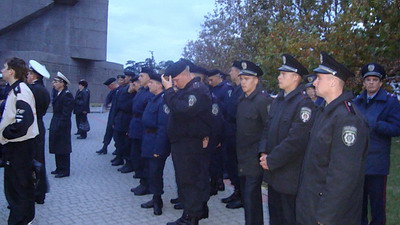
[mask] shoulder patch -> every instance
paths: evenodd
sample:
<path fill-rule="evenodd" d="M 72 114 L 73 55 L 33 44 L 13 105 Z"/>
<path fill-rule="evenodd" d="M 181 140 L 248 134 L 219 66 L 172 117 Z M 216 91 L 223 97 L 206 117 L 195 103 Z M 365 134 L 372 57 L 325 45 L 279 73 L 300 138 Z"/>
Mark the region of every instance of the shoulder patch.
<path fill-rule="evenodd" d="M 170 112 L 170 111 L 169 107 L 165 104 L 164 103 L 163 108 L 164 112 L 167 114 L 171 113 Z"/>
<path fill-rule="evenodd" d="M 19 83 L 17 86 L 15 86 L 13 90 L 15 95 L 19 94 L 20 92 L 21 94 L 21 88 L 19 87 Z"/>
<path fill-rule="evenodd" d="M 214 103 L 213 105 L 212 103 L 212 114 L 215 116 L 217 116 L 219 112 L 219 108 L 218 104 Z"/>
<path fill-rule="evenodd" d="M 188 103 L 189 107 L 192 107 L 197 101 L 197 99 L 195 95 L 189 95 L 188 99 Z"/>
<path fill-rule="evenodd" d="M 344 101 L 345 106 L 348 112 L 355 114 L 355 111 L 351 102 L 347 101 Z"/>
<path fill-rule="evenodd" d="M 232 90 L 228 90 L 227 92 L 229 97 L 231 97 L 232 93 Z"/>
<path fill-rule="evenodd" d="M 300 118 L 303 122 L 304 123 L 308 122 L 310 120 L 312 111 L 309 107 L 302 107 L 300 111 Z"/>
<path fill-rule="evenodd" d="M 192 86 L 194 88 L 199 88 L 200 87 L 200 83 L 198 82 L 194 82 Z"/>
<path fill-rule="evenodd" d="M 344 126 L 342 130 L 342 140 L 345 145 L 351 147 L 349 146 L 353 146 L 355 144 L 357 137 L 357 128 L 353 126 Z"/>

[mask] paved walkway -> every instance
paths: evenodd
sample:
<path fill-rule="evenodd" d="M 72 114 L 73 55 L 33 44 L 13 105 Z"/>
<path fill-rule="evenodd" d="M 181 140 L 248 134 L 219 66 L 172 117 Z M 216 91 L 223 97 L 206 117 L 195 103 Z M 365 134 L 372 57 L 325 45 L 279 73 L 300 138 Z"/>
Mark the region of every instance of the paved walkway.
<path fill-rule="evenodd" d="M 75 136 L 72 139 L 73 151 L 71 155 L 71 176 L 66 178 L 58 179 L 49 174 L 55 168 L 54 155 L 46 154 L 47 169 L 49 177 L 50 189 L 44 205 L 36 205 L 36 215 L 33 225 L 70 225 L 74 224 L 81 225 L 161 225 L 174 220 L 181 216 L 182 211 L 174 209 L 169 200 L 176 197 L 176 188 L 173 168 L 170 157 L 167 161 L 165 172 L 165 193 L 163 197 L 164 205 L 162 216 L 154 216 L 152 209 L 141 209 L 139 205 L 151 199 L 151 195 L 137 196 L 130 192 L 130 188 L 138 185 L 138 180 L 132 178 L 133 173 L 123 174 L 117 171 L 117 167 L 110 166 L 110 161 L 113 157 L 110 153 L 113 149 L 113 145 L 109 145 L 109 154 L 99 156 L 94 151 L 100 149 L 107 118 L 107 113 L 94 113 L 89 115 L 89 119 L 92 128 L 86 140 L 77 140 Z M 220 203 L 220 199 L 232 193 L 232 187 L 227 185 L 226 191 L 212 197 L 209 202 L 210 214 L 208 219 L 201 220 L 199 224 L 230 224 L 235 225 L 244 224 L 244 209 L 226 209 L 224 204 Z M 3 169 L 0 169 L 0 224 L 6 224 L 9 211 L 6 207 L 7 203 L 3 193 Z M 267 225 L 268 219 L 267 206 L 264 202 L 264 217 Z M 47 114 L 45 121 L 46 127 L 48 127 L 52 114 Z M 76 132 L 74 115 L 72 133 Z"/>

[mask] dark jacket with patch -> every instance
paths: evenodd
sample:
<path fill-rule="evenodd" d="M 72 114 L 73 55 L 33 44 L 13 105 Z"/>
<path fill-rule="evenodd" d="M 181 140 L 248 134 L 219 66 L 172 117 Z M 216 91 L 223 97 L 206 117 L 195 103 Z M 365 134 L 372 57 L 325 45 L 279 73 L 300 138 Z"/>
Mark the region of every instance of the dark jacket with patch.
<path fill-rule="evenodd" d="M 143 128 L 142 119 L 146 107 L 149 102 L 154 95 L 150 92 L 148 87 L 141 87 L 138 92 L 133 99 L 131 107 L 132 113 L 129 126 L 129 136 L 130 138 L 141 139 L 143 138 Z"/>
<path fill-rule="evenodd" d="M 245 175 L 257 176 L 263 173 L 262 167 L 259 165 L 258 146 L 261 139 L 262 132 L 268 116 L 268 108 L 272 100 L 269 96 L 263 89 L 261 85 L 258 85 L 255 91 L 248 96 L 243 93 L 239 100 L 236 119 L 237 129 L 236 137 L 237 147 L 238 171 L 240 176 Z"/>
<path fill-rule="evenodd" d="M 170 110 L 170 116 L 168 124 L 167 131 L 171 143 L 178 141 L 183 138 L 189 138 L 202 139 L 211 135 L 212 127 L 212 102 L 210 92 L 208 87 L 200 81 L 200 78 L 196 77 L 191 80 L 183 89 L 180 89 L 175 92 L 172 87 L 166 90 L 164 96 L 164 100 Z"/>
<path fill-rule="evenodd" d="M 293 195 L 297 193 L 299 178 L 304 155 L 308 142 L 309 135 L 312 125 L 314 117 L 314 103 L 306 96 L 302 92 L 303 86 L 301 85 L 284 97 L 284 91 L 281 91 L 271 105 L 268 118 L 263 133 L 262 141 L 260 143 L 259 152 L 268 154 L 267 163 L 270 169 L 265 171 L 266 178 L 266 182 L 279 192 Z"/>
<path fill-rule="evenodd" d="M 49 133 L 49 149 L 50 153 L 57 154 L 67 154 L 72 151 L 71 144 L 71 117 L 74 106 L 74 99 L 72 94 L 66 87 L 57 95 L 55 95 L 52 101 L 53 111 L 53 116 L 50 124 Z"/>
<path fill-rule="evenodd" d="M 74 114 L 82 114 L 83 112 L 90 113 L 90 93 L 89 89 L 85 88 L 81 90 L 78 89 L 75 96 L 74 110 Z"/>
<path fill-rule="evenodd" d="M 368 129 L 364 120 L 350 102 L 353 96 L 349 91 L 344 93 L 327 105 L 328 106 L 318 108 L 313 126 L 311 132 L 309 142 L 304 159 L 296 203 L 296 212 L 297 222 L 302 225 L 317 224 L 317 223 L 333 225 L 356 225 L 360 224 L 361 218 L 364 178 L 364 167 L 367 153 L 368 143 Z"/>
<path fill-rule="evenodd" d="M 367 159 L 366 164 L 366 174 L 371 175 L 388 175 L 390 166 L 390 154 L 392 137 L 399 136 L 400 134 L 400 105 L 396 96 L 389 93 L 382 89 L 380 89 L 374 98 L 367 104 L 367 95 L 365 91 L 353 101 L 355 105 L 363 115 L 368 123 L 370 131 L 369 135 L 370 139 Z"/>
<path fill-rule="evenodd" d="M 144 111 L 142 119 L 143 127 L 144 130 L 143 134 L 142 149 L 142 157 L 150 158 L 154 158 L 156 153 L 160 157 L 165 158 L 169 156 L 170 152 L 170 144 L 168 139 L 166 127 L 167 127 L 168 119 L 170 111 L 164 102 L 163 97 L 163 93 L 161 93 L 152 97 L 148 103 Z"/>
<path fill-rule="evenodd" d="M 130 93 L 128 92 L 129 86 L 130 85 L 128 85 L 119 89 L 115 97 L 115 108 L 113 109 L 115 114 L 113 121 L 113 125 L 114 125 L 113 129 L 120 132 L 128 133 L 129 129 L 129 121 L 131 120 L 132 114 L 132 100 L 135 96 L 137 92 Z"/>

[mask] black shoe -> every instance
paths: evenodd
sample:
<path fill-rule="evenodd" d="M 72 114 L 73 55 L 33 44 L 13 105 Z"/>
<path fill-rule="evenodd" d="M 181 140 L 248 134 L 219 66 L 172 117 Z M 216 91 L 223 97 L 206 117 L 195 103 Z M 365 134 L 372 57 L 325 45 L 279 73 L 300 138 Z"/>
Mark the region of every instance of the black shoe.
<path fill-rule="evenodd" d="M 134 179 L 140 179 L 140 177 L 135 173 L 133 176 Z"/>
<path fill-rule="evenodd" d="M 218 192 L 216 179 L 212 178 L 211 177 L 210 184 L 210 196 L 217 195 Z"/>
<path fill-rule="evenodd" d="M 57 178 L 69 177 L 69 174 L 61 173 L 58 174 L 54 177 Z"/>
<path fill-rule="evenodd" d="M 35 202 L 38 204 L 44 204 L 44 202 L 45 204 L 44 199 L 40 198 L 41 199 L 38 198 L 34 200 L 36 201 Z"/>
<path fill-rule="evenodd" d="M 111 160 L 109 161 L 112 163 L 118 159 L 120 158 L 116 156 L 117 157 L 115 157 Z"/>
<path fill-rule="evenodd" d="M 200 219 L 205 219 L 209 217 L 209 209 L 207 205 L 208 204 L 204 204 L 203 209 L 203 213 Z"/>
<path fill-rule="evenodd" d="M 119 166 L 124 164 L 124 162 L 121 158 L 117 158 L 116 160 L 112 162 L 112 166 Z"/>
<path fill-rule="evenodd" d="M 112 155 L 116 155 L 116 151 L 115 149 L 112 153 Z"/>
<path fill-rule="evenodd" d="M 198 225 L 198 220 L 197 218 L 197 223 L 195 218 L 191 218 L 188 214 L 185 214 L 183 215 L 178 219 L 176 221 L 167 223 L 167 225 Z M 192 222 L 193 219 L 193 224 Z"/>
<path fill-rule="evenodd" d="M 241 200 L 235 200 L 231 202 L 226 205 L 226 208 L 232 209 L 236 209 L 244 207 L 243 206 L 243 204 Z"/>
<path fill-rule="evenodd" d="M 170 202 L 171 204 L 175 204 L 179 203 L 179 198 L 173 198 L 175 199 L 171 199 Z"/>
<path fill-rule="evenodd" d="M 99 150 L 95 152 L 101 155 L 102 154 L 107 154 L 107 149 L 103 147 L 104 148 L 102 148 Z"/>
<path fill-rule="evenodd" d="M 161 215 L 162 213 L 163 202 L 161 196 L 159 195 L 153 195 L 153 211 L 154 215 Z"/>
<path fill-rule="evenodd" d="M 135 195 L 140 196 L 148 194 L 150 194 L 148 187 L 146 187 L 143 185 L 139 185 L 139 186 L 135 188 L 133 192 L 134 192 Z"/>
<path fill-rule="evenodd" d="M 50 173 L 54 175 L 60 173 L 56 170 L 55 170 Z"/>
<path fill-rule="evenodd" d="M 221 202 L 226 204 L 236 200 L 240 200 L 241 199 L 241 195 L 239 190 L 235 190 L 229 197 L 221 199 Z"/>
<path fill-rule="evenodd" d="M 77 139 L 86 139 L 86 137 L 78 136 Z"/>
<path fill-rule="evenodd" d="M 134 171 L 135 170 L 131 167 L 133 166 L 130 166 L 130 163 L 126 163 L 126 164 L 118 170 L 122 173 L 129 173 Z"/>
<path fill-rule="evenodd" d="M 218 179 L 216 184 L 218 192 L 219 191 L 224 191 L 225 190 L 225 186 L 223 180 L 224 179 Z"/>
<path fill-rule="evenodd" d="M 180 203 L 178 203 L 174 205 L 174 209 L 178 210 L 182 210 L 183 208 L 183 204 L 179 202 Z"/>
<path fill-rule="evenodd" d="M 153 200 L 151 200 L 145 203 L 141 204 L 141 208 L 153 208 L 154 207 L 154 203 Z"/>
<path fill-rule="evenodd" d="M 74 135 L 81 135 L 79 134 L 81 133 L 78 132 L 74 133 Z"/>

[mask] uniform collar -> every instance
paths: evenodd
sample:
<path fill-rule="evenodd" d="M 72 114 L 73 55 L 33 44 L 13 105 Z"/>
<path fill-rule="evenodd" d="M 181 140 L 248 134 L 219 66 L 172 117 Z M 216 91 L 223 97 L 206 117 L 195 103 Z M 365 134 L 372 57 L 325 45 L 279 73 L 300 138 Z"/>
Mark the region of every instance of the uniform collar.
<path fill-rule="evenodd" d="M 263 91 L 263 88 L 261 84 L 257 84 L 256 89 L 248 96 L 245 95 L 247 94 L 243 92 L 240 98 L 241 99 L 245 98 L 250 100 L 254 99 L 255 96 Z"/>
<path fill-rule="evenodd" d="M 386 91 L 381 88 L 380 88 L 376 94 L 375 95 L 373 99 L 376 101 L 385 101 L 387 100 L 387 96 Z M 364 90 L 361 96 L 364 101 L 366 102 L 367 100 L 368 94 L 367 96 L 367 92 L 368 91 Z"/>
<path fill-rule="evenodd" d="M 201 81 L 200 77 L 195 77 L 187 83 L 183 89 L 186 89 L 190 87 L 195 83 L 197 82 L 201 82 Z"/>
<path fill-rule="evenodd" d="M 336 108 L 338 105 L 343 104 L 344 101 L 346 101 L 350 103 L 351 105 L 351 101 L 354 97 L 353 94 L 349 91 L 344 91 L 341 95 L 334 100 L 323 109 L 325 113 L 328 113 Z"/>
<path fill-rule="evenodd" d="M 284 96 L 284 90 L 281 90 L 278 94 L 277 98 L 283 98 L 287 101 L 288 101 L 298 94 L 299 93 L 300 93 L 304 90 L 304 86 L 303 84 L 299 84 L 293 91 L 291 91 L 288 95 Z"/>

